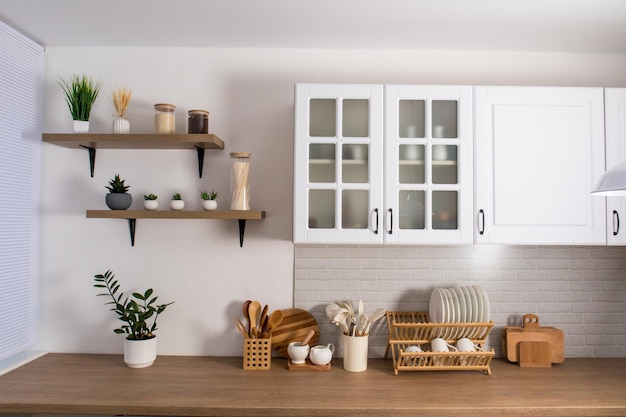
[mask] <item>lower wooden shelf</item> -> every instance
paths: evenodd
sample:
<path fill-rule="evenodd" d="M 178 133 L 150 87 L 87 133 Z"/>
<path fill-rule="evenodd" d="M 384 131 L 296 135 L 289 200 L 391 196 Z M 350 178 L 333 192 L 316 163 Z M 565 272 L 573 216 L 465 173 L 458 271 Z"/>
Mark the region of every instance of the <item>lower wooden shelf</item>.
<path fill-rule="evenodd" d="M 168 210 L 158 210 L 154 211 L 142 210 L 86 210 L 86 218 L 126 219 L 129 223 L 131 246 L 134 246 L 136 219 L 205 219 L 238 220 L 239 226 L 240 247 L 242 247 L 244 238 L 245 226 L 247 220 L 261 220 L 265 218 L 265 211 L 240 210 L 212 211 L 190 211 L 182 210 L 178 211 Z"/>

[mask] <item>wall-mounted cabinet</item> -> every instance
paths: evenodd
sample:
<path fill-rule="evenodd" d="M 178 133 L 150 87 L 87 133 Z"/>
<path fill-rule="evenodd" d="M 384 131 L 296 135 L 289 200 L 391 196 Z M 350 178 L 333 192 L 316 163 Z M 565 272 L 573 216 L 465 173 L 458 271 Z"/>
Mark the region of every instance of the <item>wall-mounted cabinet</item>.
<path fill-rule="evenodd" d="M 604 100 L 602 88 L 520 87 L 475 87 L 475 186 L 476 243 L 532 244 L 606 244 L 605 199 L 590 195 L 594 183 L 604 171 L 605 154 L 604 141 Z"/>
<path fill-rule="evenodd" d="M 294 209 L 294 242 L 325 243 L 472 243 L 472 195 L 473 191 L 471 87 L 440 86 L 298 84 L 296 88 Z"/>
<path fill-rule="evenodd" d="M 217 136 L 213 134 L 91 134 L 43 134 L 43 141 L 67 148 L 76 149 L 86 149 L 89 153 L 90 173 L 93 178 L 95 166 L 96 149 L 103 149 L 188 149 L 197 151 L 199 177 L 202 177 L 205 150 L 224 150 L 224 142 Z"/>
<path fill-rule="evenodd" d="M 626 89 L 607 88 L 605 91 L 605 116 L 606 168 L 610 169 L 622 162 L 626 161 Z M 607 207 L 607 243 L 610 245 L 626 245 L 626 197 L 606 197 Z"/>

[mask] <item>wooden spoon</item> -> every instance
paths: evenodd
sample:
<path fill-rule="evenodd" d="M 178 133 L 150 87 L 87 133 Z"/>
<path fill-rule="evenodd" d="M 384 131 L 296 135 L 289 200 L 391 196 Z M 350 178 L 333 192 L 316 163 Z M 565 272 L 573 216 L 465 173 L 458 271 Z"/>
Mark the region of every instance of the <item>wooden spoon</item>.
<path fill-rule="evenodd" d="M 258 332 L 258 322 L 261 310 L 261 304 L 257 301 L 252 301 L 249 306 L 248 310 L 250 322 L 251 330 L 251 337 L 255 337 Z"/>
<path fill-rule="evenodd" d="M 267 325 L 266 330 L 266 331 L 271 333 L 272 329 L 275 328 L 281 324 L 283 320 L 284 316 L 284 314 L 282 310 L 276 310 L 270 314 Z"/>
<path fill-rule="evenodd" d="M 249 313 L 249 307 L 252 301 L 250 300 L 246 300 L 243 304 L 243 309 L 242 307 L 244 317 L 247 323 L 247 331 L 248 335 L 250 335 L 251 329 L 251 325 Z"/>
<path fill-rule="evenodd" d="M 268 305 L 266 304 L 263 308 L 263 309 L 260 316 L 259 323 L 259 332 L 262 333 L 265 331 L 266 322 L 267 318 L 268 309 Z"/>

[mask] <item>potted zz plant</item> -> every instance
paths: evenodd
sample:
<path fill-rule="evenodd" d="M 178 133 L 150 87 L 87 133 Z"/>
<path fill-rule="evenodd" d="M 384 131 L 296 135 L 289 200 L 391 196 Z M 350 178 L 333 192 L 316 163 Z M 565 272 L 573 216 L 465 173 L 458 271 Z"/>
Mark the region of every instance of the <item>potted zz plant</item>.
<path fill-rule="evenodd" d="M 61 78 L 58 82 L 64 92 L 66 101 L 74 123 L 74 133 L 86 133 L 89 129 L 89 120 L 92 107 L 98 95 L 102 85 L 101 82 L 94 83 L 91 77 L 87 77 L 84 73 L 82 76 L 75 74 L 70 77 L 69 82 Z"/>
<path fill-rule="evenodd" d="M 113 210 L 125 210 L 129 208 L 132 203 L 132 196 L 127 192 L 130 186 L 125 186 L 125 180 L 120 178 L 119 174 L 117 174 L 109 181 L 109 185 L 104 187 L 110 191 L 105 198 L 106 203 L 109 208 Z"/>
<path fill-rule="evenodd" d="M 209 194 L 206 190 L 200 192 L 200 196 L 203 201 L 202 202 L 203 209 L 208 211 L 217 209 L 217 203 L 216 199 L 219 193 L 212 190 Z"/>
<path fill-rule="evenodd" d="M 158 202 L 157 200 L 158 196 L 152 193 L 151 193 L 147 195 L 144 195 L 144 206 L 145 210 L 153 211 L 157 209 L 158 207 Z"/>
<path fill-rule="evenodd" d="M 113 331 L 117 334 L 125 334 L 126 338 L 124 342 L 124 360 L 128 367 L 135 368 L 149 367 L 155 361 L 157 352 L 156 345 L 157 338 L 154 333 L 157 329 L 157 318 L 171 303 L 156 305 L 157 296 L 153 296 L 153 289 L 149 288 L 143 293 L 133 292 L 131 296 L 124 296 L 123 292 L 118 293 L 120 286 L 112 271 L 108 270 L 103 274 L 94 275 L 94 287 L 103 289 L 106 291 L 97 295 L 109 297 L 113 300 L 106 303 L 114 306 L 110 309 L 116 314 L 118 319 L 125 323 Z"/>

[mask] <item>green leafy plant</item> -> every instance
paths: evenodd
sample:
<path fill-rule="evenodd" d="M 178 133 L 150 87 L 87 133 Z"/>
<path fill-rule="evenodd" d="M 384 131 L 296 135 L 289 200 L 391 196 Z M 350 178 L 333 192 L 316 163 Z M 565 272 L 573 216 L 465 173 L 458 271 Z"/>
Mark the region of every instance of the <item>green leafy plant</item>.
<path fill-rule="evenodd" d="M 111 193 L 126 193 L 130 187 L 124 184 L 125 180 L 121 179 L 119 175 L 120 174 L 116 174 L 113 179 L 109 181 L 109 185 L 104 187 L 107 188 L 110 192 Z"/>
<path fill-rule="evenodd" d="M 91 77 L 87 77 L 84 73 L 80 76 L 74 73 L 68 81 L 60 78 L 58 82 L 63 90 L 73 120 L 88 121 L 89 119 L 92 107 L 98 95 L 102 85 L 100 81 L 94 83 Z"/>
<path fill-rule="evenodd" d="M 202 200 L 214 200 L 217 198 L 218 194 L 218 192 L 215 192 L 213 189 L 209 194 L 205 189 L 204 191 L 200 191 L 200 196 Z"/>
<path fill-rule="evenodd" d="M 157 317 L 173 302 L 157 305 L 157 296 L 152 297 L 153 293 L 153 289 L 147 289 L 143 294 L 135 292 L 129 297 L 125 296 L 123 292 L 119 292 L 120 286 L 112 271 L 108 270 L 103 274 L 98 274 L 94 276 L 94 287 L 104 289 L 107 291 L 96 295 L 101 296 L 109 297 L 113 300 L 104 304 L 115 306 L 109 310 L 114 311 L 118 319 L 125 323 L 120 328 L 114 329 L 114 333 L 119 334 L 126 334 L 128 340 L 139 340 L 150 339 L 156 336 L 152 333 L 157 330 Z"/>
<path fill-rule="evenodd" d="M 158 196 L 152 193 L 143 196 L 144 200 L 157 200 Z"/>
<path fill-rule="evenodd" d="M 177 193 L 173 195 L 171 199 L 174 200 L 182 200 L 181 194 L 179 193 Z"/>

